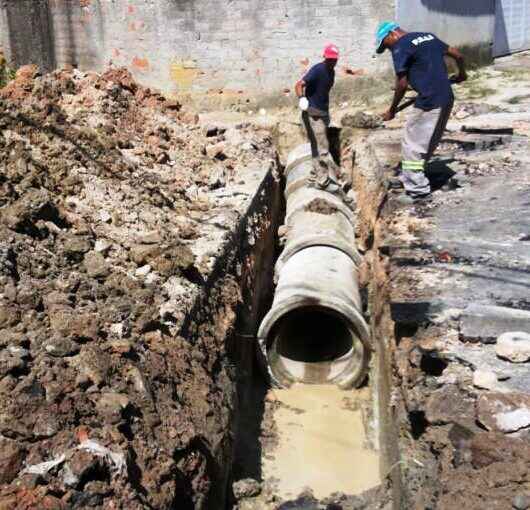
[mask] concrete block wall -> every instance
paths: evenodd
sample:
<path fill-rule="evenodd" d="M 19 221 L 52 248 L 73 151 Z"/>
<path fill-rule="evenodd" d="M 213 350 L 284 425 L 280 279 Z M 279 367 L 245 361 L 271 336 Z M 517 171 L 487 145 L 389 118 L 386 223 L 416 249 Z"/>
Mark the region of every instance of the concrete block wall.
<path fill-rule="evenodd" d="M 319 61 L 323 46 L 330 41 L 336 43 L 343 53 L 342 63 L 354 67 L 362 67 L 372 70 L 387 60 L 373 61 L 374 32 L 379 19 L 394 18 L 395 9 L 394 0 L 103 0 L 0 0 L 0 25 L 5 49 L 21 64 L 36 59 L 34 52 L 12 51 L 21 39 L 49 39 L 52 43 L 49 55 L 37 62 L 60 67 L 66 64 L 73 64 L 84 70 L 103 70 L 111 61 L 115 66 L 127 65 L 139 81 L 169 93 L 205 92 L 235 94 L 241 92 L 268 93 L 290 87 L 308 66 Z M 21 21 L 28 12 L 27 1 L 42 4 L 49 21 L 48 25 L 31 29 Z"/>
<path fill-rule="evenodd" d="M 397 0 L 397 19 L 404 29 L 411 31 L 429 31 L 434 33 L 449 44 L 465 48 L 476 59 L 481 60 L 491 58 L 494 35 L 495 15 L 495 0 Z"/>

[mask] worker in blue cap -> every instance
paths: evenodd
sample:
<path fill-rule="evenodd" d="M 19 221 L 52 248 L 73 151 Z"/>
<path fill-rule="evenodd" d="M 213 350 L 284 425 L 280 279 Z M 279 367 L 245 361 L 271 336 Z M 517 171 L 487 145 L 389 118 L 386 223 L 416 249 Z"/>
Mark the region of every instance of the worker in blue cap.
<path fill-rule="evenodd" d="M 467 79 L 463 55 L 457 49 L 448 45 L 429 32 L 406 32 L 393 22 L 382 22 L 376 31 L 376 43 L 377 53 L 381 54 L 387 49 L 391 50 L 396 76 L 395 95 L 389 109 L 383 116 L 384 121 L 390 121 L 395 117 L 400 103 L 410 85 L 418 94 L 413 111 L 407 120 L 402 143 L 402 160 L 398 175 L 398 185 L 403 188 L 411 201 L 428 197 L 431 192 L 430 184 L 424 172 L 426 164 L 432 156 L 440 141 L 451 113 L 454 101 L 451 83 L 460 83 Z M 444 56 L 454 59 L 458 68 L 458 74 L 450 80 Z"/>

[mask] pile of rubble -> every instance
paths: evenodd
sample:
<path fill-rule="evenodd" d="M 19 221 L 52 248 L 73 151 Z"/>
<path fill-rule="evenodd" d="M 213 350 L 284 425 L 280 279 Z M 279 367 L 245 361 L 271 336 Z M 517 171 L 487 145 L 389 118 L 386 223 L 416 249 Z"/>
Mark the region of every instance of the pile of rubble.
<path fill-rule="evenodd" d="M 149 89 L 139 86 L 125 69 L 111 69 L 100 75 L 71 69 L 40 76 L 35 68 L 25 67 L 0 93 L 0 277 L 1 283 L 0 322 L 0 508 L 169 508 L 176 504 L 195 503 L 207 493 L 212 475 L 207 464 L 208 444 L 223 440 L 229 421 L 229 406 L 222 397 L 227 375 L 211 352 L 213 332 L 207 332 L 195 345 L 178 335 L 196 294 L 212 267 L 211 252 L 199 257 L 193 249 L 212 210 L 210 192 L 237 183 L 247 164 L 272 157 L 269 135 L 248 125 L 226 128 L 201 126 L 195 113 Z"/>

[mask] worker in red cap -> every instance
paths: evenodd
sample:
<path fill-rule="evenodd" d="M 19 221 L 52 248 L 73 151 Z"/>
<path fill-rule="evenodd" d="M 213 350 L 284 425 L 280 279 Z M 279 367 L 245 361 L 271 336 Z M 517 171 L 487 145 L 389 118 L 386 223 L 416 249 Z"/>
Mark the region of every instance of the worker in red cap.
<path fill-rule="evenodd" d="M 323 54 L 325 60 L 313 66 L 295 85 L 295 91 L 299 100 L 299 106 L 302 111 L 302 121 L 308 136 L 314 161 L 314 173 L 311 184 L 331 192 L 338 192 L 340 187 L 338 169 L 330 153 L 330 145 L 328 135 L 328 128 L 330 124 L 329 103 L 330 92 L 335 82 L 335 69 L 339 56 L 339 51 L 336 45 L 330 44 L 325 47 Z M 362 71 L 353 71 L 349 69 L 345 73 L 353 75 L 362 73 Z"/>

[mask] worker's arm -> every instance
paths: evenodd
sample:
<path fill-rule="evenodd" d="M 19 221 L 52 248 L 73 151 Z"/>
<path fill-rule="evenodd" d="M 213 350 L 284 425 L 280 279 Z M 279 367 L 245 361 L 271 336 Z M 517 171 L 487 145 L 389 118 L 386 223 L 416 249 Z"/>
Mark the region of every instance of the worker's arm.
<path fill-rule="evenodd" d="M 301 80 L 297 81 L 295 85 L 295 92 L 298 98 L 300 98 L 304 96 L 304 90 L 306 86 L 306 84 L 304 80 L 302 78 Z"/>
<path fill-rule="evenodd" d="M 458 68 L 458 75 L 451 80 L 455 83 L 461 83 L 467 79 L 467 74 L 465 68 L 465 64 L 464 57 L 458 49 L 453 47 L 449 47 L 445 53 L 455 61 Z"/>
<path fill-rule="evenodd" d="M 383 116 L 383 121 L 390 121 L 395 117 L 397 110 L 399 104 L 403 98 L 408 88 L 409 83 L 407 77 L 405 73 L 400 73 L 396 78 L 395 88 L 393 101 L 391 106 L 387 112 Z"/>

